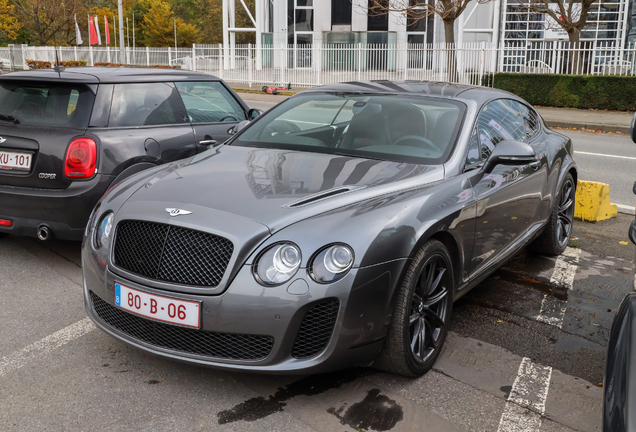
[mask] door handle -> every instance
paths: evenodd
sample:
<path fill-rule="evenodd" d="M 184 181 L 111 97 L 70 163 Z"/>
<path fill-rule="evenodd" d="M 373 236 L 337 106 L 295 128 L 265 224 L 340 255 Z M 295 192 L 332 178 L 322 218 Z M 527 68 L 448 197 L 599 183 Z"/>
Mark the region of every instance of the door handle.
<path fill-rule="evenodd" d="M 541 166 L 541 161 L 536 161 L 529 164 L 535 171 Z"/>
<path fill-rule="evenodd" d="M 202 145 L 214 145 L 218 142 L 216 140 L 212 139 L 208 139 L 200 141 L 199 140 L 199 144 Z"/>

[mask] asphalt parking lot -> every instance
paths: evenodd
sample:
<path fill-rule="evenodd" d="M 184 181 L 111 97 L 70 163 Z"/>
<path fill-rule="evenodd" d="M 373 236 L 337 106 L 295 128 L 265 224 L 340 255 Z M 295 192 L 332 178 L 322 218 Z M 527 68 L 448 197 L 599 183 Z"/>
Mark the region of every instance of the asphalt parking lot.
<path fill-rule="evenodd" d="M 555 431 L 600 431 L 603 369 L 607 336 L 615 310 L 624 294 L 630 290 L 631 246 L 620 245 L 625 235 L 615 226 L 627 227 L 632 216 L 619 215 L 619 219 L 590 227 L 577 222 L 574 233 L 580 246 L 555 260 L 523 253 L 455 304 L 452 329 L 445 348 L 433 371 L 418 379 L 404 379 L 364 367 L 311 377 L 280 377 L 220 372 L 161 359 L 118 342 L 95 328 L 86 317 L 82 301 L 79 244 L 70 242 L 40 243 L 30 239 L 9 236 L 0 241 L 0 398 L 0 430 L 33 431 L 209 430 L 250 431 L 513 431 L 520 430 Z M 616 247 L 598 250 L 590 231 L 602 236 Z"/>

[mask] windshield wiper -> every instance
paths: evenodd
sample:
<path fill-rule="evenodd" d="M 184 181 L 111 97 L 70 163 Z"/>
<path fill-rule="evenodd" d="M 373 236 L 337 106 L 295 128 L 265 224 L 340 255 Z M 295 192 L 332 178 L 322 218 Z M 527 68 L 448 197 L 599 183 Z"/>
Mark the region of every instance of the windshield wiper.
<path fill-rule="evenodd" d="M 15 117 L 11 115 L 4 114 L 0 114 L 0 120 L 3 121 L 10 122 L 16 124 L 20 124 L 20 120 Z"/>

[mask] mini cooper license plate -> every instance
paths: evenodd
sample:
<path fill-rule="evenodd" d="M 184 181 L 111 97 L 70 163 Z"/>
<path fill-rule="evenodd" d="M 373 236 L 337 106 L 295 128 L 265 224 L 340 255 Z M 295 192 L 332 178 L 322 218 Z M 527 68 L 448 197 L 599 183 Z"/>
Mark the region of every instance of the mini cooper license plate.
<path fill-rule="evenodd" d="M 31 167 L 32 157 L 32 153 L 22 153 L 16 152 L 0 151 L 0 169 L 13 170 L 24 170 L 28 171 Z"/>
<path fill-rule="evenodd" d="M 193 328 L 200 328 L 200 303 L 196 302 L 179 300 L 172 298 L 154 295 L 140 291 L 115 283 L 115 304 L 121 308 L 138 315 L 160 321 Z"/>

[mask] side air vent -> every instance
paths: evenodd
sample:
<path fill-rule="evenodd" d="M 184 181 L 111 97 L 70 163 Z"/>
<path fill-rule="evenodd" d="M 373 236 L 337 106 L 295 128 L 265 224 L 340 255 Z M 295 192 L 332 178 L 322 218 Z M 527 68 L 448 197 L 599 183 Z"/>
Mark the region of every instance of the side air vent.
<path fill-rule="evenodd" d="M 366 186 L 354 185 L 346 186 L 338 187 L 326 190 L 303 198 L 299 200 L 288 203 L 282 206 L 282 208 L 294 208 L 304 206 L 325 199 L 338 195 L 366 188 Z"/>

